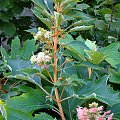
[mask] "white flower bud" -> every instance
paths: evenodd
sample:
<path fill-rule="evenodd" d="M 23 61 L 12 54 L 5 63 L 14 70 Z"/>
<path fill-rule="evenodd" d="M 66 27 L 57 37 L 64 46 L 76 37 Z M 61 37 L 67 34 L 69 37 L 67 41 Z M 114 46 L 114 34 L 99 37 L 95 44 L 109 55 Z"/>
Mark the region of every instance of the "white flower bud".
<path fill-rule="evenodd" d="M 46 31 L 45 35 L 44 33 L 44 38 L 45 38 L 49 39 L 51 35 L 51 32 L 50 31 Z"/>
<path fill-rule="evenodd" d="M 36 55 L 33 55 L 33 57 L 32 55 L 30 59 L 31 63 L 33 63 L 37 62 L 37 60 Z"/>
<path fill-rule="evenodd" d="M 30 59 L 32 63 L 38 62 L 36 63 L 41 64 L 42 62 L 42 64 L 46 62 L 49 62 L 51 58 L 48 54 L 47 56 L 44 52 L 39 52 L 37 56 L 35 56 L 35 55 L 30 58 L 32 59 Z"/>

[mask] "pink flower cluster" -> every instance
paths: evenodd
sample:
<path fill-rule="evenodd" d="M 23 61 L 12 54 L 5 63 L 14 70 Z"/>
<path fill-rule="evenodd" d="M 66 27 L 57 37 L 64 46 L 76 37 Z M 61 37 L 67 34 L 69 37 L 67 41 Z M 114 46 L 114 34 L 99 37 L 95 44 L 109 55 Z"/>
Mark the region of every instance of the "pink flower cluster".
<path fill-rule="evenodd" d="M 114 113 L 110 114 L 111 111 L 110 110 L 106 112 L 103 112 L 103 106 L 98 107 L 97 108 L 98 104 L 94 102 L 95 103 L 90 104 L 89 106 L 90 108 L 89 109 L 87 108 L 78 107 L 77 110 L 77 112 L 78 120 L 112 120 L 113 114 Z"/>

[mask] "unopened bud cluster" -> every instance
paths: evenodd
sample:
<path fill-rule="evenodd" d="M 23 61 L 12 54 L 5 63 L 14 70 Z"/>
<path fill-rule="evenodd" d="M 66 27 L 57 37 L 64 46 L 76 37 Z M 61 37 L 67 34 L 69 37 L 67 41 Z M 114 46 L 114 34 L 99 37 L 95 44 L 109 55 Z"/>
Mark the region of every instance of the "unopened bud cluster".
<path fill-rule="evenodd" d="M 110 114 L 111 111 L 104 112 L 103 110 L 103 106 L 98 107 L 98 103 L 94 102 L 91 104 L 89 104 L 89 109 L 87 108 L 78 107 L 77 110 L 78 120 L 112 120 L 113 114 L 114 113 Z"/>
<path fill-rule="evenodd" d="M 52 33 L 51 32 L 44 29 L 40 27 L 39 26 L 37 34 L 34 35 L 34 39 L 36 40 L 40 40 L 42 42 L 46 42 L 46 40 L 49 40 L 52 35 Z"/>
<path fill-rule="evenodd" d="M 48 63 L 51 59 L 50 54 L 49 56 L 48 52 L 44 53 L 46 52 L 40 52 L 36 55 L 31 56 L 31 60 L 30 58 L 31 63 L 36 63 L 40 66 L 45 65 L 47 61 Z"/>

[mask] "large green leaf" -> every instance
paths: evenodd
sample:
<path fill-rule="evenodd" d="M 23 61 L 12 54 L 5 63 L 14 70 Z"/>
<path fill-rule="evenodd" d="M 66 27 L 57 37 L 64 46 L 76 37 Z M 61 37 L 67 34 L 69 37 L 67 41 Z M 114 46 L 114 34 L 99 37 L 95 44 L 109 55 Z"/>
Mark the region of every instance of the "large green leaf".
<path fill-rule="evenodd" d="M 63 46 L 68 49 L 70 52 L 69 54 L 71 54 L 76 58 L 80 60 L 81 60 L 85 61 L 84 54 L 85 54 L 84 49 L 90 50 L 89 49 L 86 45 L 85 46 L 84 39 L 79 36 L 75 41 L 72 36 L 70 34 L 66 34 L 64 39 L 61 39 L 59 40 L 61 45 L 65 45 Z"/>
<path fill-rule="evenodd" d="M 106 47 L 104 47 L 103 50 L 102 48 L 100 52 L 101 52 L 107 56 L 105 60 L 113 66 L 117 66 L 115 65 L 120 64 L 120 52 L 118 50 L 120 46 L 120 43 L 111 43 L 111 44 Z"/>
<path fill-rule="evenodd" d="M 4 57 L 5 59 L 8 63 L 9 66 L 9 63 L 11 68 L 12 65 L 16 66 L 13 64 L 20 64 L 21 62 L 25 63 L 23 62 L 28 62 L 27 64 L 27 66 L 25 68 L 28 66 L 28 63 L 30 64 L 30 58 L 32 55 L 37 49 L 38 45 L 35 45 L 36 41 L 32 39 L 33 40 L 29 40 L 25 41 L 24 45 L 21 49 L 20 46 L 20 40 L 17 36 L 12 42 L 11 49 L 11 56 L 9 56 L 4 48 L 1 49 L 3 59 Z M 24 65 L 21 64 L 21 66 L 19 65 L 15 68 L 19 67 L 18 68 L 20 71 L 22 67 L 23 68 Z"/>
<path fill-rule="evenodd" d="M 86 86 L 85 84 L 82 88 L 78 88 L 77 93 L 78 95 L 82 97 L 86 97 L 87 100 L 87 96 L 89 96 L 93 94 L 95 95 L 95 98 L 102 102 L 103 102 L 111 106 L 117 103 L 119 103 L 120 100 L 119 93 L 115 91 L 110 87 L 107 85 L 108 78 L 110 77 L 107 76 L 102 77 L 100 80 L 92 81 L 88 82 Z"/>
<path fill-rule="evenodd" d="M 40 70 L 40 68 L 36 65 L 31 64 L 31 61 L 30 60 L 16 59 L 11 60 L 13 59 L 8 59 L 7 61 L 7 65 L 8 64 L 10 68 L 12 73 L 15 74 L 21 73 L 21 70 L 23 70 L 27 68 L 35 68 Z"/>
<path fill-rule="evenodd" d="M 26 78 L 28 77 L 29 79 L 26 80 L 30 82 L 31 82 L 31 81 L 37 84 L 41 84 L 41 80 L 40 77 L 35 75 L 35 73 L 30 74 L 23 72 L 21 71 L 27 69 L 31 69 L 35 72 L 34 69 L 38 70 L 36 71 L 39 72 L 40 68 L 37 64 L 32 64 L 30 60 L 30 57 L 34 52 L 37 48 L 37 45 L 35 45 L 35 41 L 33 40 L 27 40 L 22 48 L 20 50 L 20 41 L 18 37 L 16 38 L 12 41 L 12 47 L 11 56 L 8 55 L 4 48 L 2 48 L 2 56 L 4 57 L 7 64 L 11 72 L 10 71 L 7 75 L 6 73 L 6 76 L 12 78 L 14 77 L 14 79 L 16 74 L 17 76 L 17 74 Z"/>
<path fill-rule="evenodd" d="M 112 111 L 114 114 L 113 118 L 116 120 L 120 120 L 120 103 L 116 104 L 111 107 L 108 107 L 107 109 Z"/>
<path fill-rule="evenodd" d="M 63 95 L 63 99 L 68 97 L 72 97 L 66 100 L 62 101 L 62 105 L 64 113 L 67 115 L 66 118 L 66 119 L 71 120 L 73 120 L 73 117 L 76 113 L 76 109 L 78 105 L 81 105 L 82 99 L 78 99 L 78 95 L 76 94 L 75 87 L 74 87 L 69 86 L 65 87 L 65 90 Z M 79 83 L 78 85 L 79 89 L 81 87 Z"/>
<path fill-rule="evenodd" d="M 33 118 L 32 114 L 23 112 L 18 110 L 16 110 L 9 108 L 6 106 L 7 116 L 7 120 L 33 120 Z"/>
<path fill-rule="evenodd" d="M 20 59 L 28 59 L 26 60 L 30 59 L 30 58 L 32 55 L 37 49 L 38 45 L 35 45 L 36 41 L 34 39 L 30 40 L 26 40 L 24 43 L 23 47 L 21 49 L 20 46 L 20 39 L 17 37 L 12 41 L 11 50 L 12 48 L 11 52 L 11 56 L 8 57 L 8 55 L 4 48 L 2 48 L 2 56 L 7 58 L 4 59 L 8 60 L 6 59 L 12 59 L 10 60 L 17 59 L 19 58 Z"/>
<path fill-rule="evenodd" d="M 11 113 L 12 111 L 12 110 L 25 113 L 26 114 L 32 115 L 33 112 L 42 108 L 51 108 L 51 105 L 47 104 L 46 99 L 46 95 L 43 91 L 39 89 L 35 89 L 25 86 L 21 87 L 19 88 L 20 92 L 21 90 L 25 92 L 25 93 L 22 94 L 22 95 L 14 97 L 11 98 L 6 101 L 6 105 L 10 110 Z M 8 116 L 10 115 L 9 113 Z"/>

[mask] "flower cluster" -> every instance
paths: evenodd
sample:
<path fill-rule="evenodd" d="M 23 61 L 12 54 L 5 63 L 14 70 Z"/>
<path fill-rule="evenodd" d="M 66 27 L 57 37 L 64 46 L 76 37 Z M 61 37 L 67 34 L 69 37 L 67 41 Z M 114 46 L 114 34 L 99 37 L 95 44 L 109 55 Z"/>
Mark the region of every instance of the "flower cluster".
<path fill-rule="evenodd" d="M 40 52 L 36 55 L 31 56 L 31 60 L 30 58 L 31 63 L 36 63 L 40 66 L 44 65 L 45 63 L 50 61 L 51 58 L 48 54 L 48 52 L 44 53 L 46 52 Z M 46 55 L 46 53 L 47 53 L 47 54 Z"/>
<path fill-rule="evenodd" d="M 51 32 L 44 29 L 40 27 L 39 26 L 38 31 L 36 35 L 34 35 L 34 39 L 37 40 L 41 40 L 39 41 L 45 42 L 45 40 L 49 40 L 52 35 L 52 33 Z"/>
<path fill-rule="evenodd" d="M 114 113 L 110 114 L 111 111 L 103 112 L 103 106 L 98 107 L 98 103 L 94 102 L 91 104 L 89 104 L 89 109 L 87 108 L 78 107 L 77 110 L 78 119 L 81 120 L 112 120 L 113 114 Z"/>

